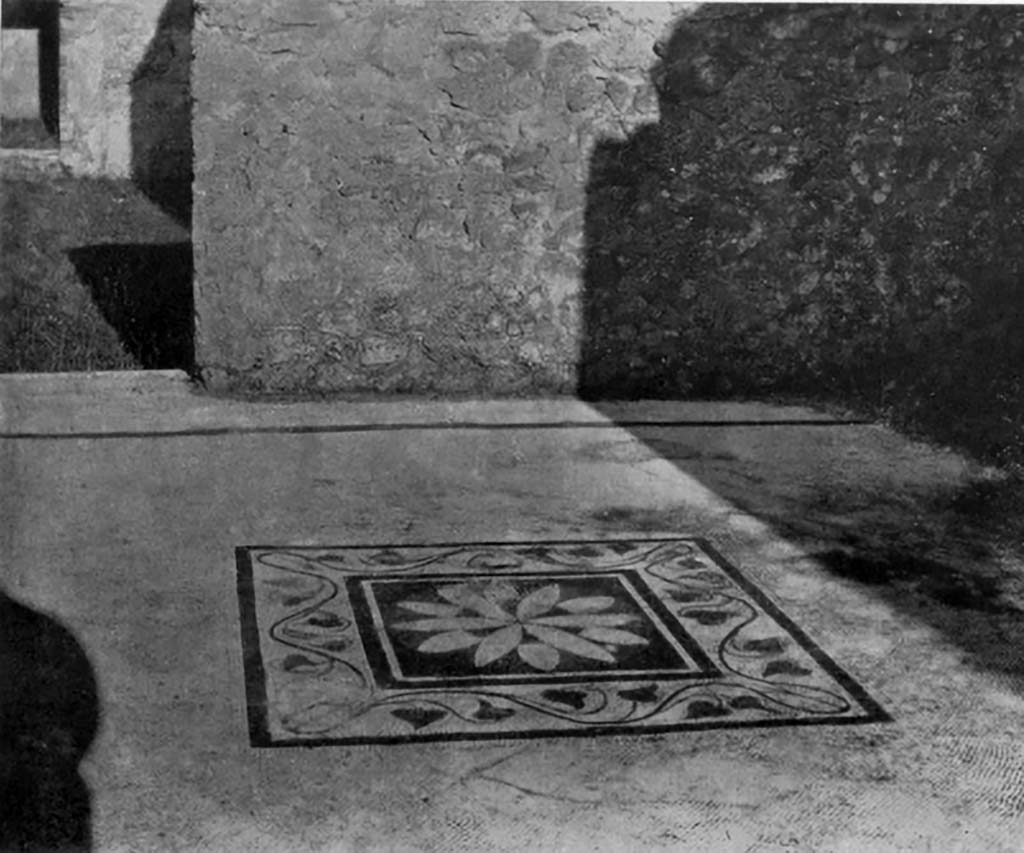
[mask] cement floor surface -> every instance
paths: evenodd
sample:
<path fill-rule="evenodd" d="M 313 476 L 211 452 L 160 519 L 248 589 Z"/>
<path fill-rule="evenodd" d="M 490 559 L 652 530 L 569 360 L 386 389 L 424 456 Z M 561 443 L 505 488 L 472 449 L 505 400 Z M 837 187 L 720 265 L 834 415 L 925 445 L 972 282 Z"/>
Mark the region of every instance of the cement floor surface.
<path fill-rule="evenodd" d="M 1019 850 L 1024 832 L 1024 631 L 1020 620 L 1022 568 L 1018 549 L 958 512 L 956 498 L 998 482 L 1000 473 L 869 424 L 842 423 L 810 410 L 750 404 L 585 404 L 577 401 L 256 403 L 213 399 L 192 392 L 178 374 L 0 377 L 1 587 L 12 599 L 63 624 L 84 651 L 98 684 L 99 728 L 80 770 L 89 793 L 93 849 L 250 851 Z M 704 536 L 749 577 L 893 715 L 890 723 L 707 731 L 641 736 L 301 749 L 253 749 L 248 741 L 233 548 L 253 543 L 352 544 L 598 538 L 632 533 Z"/>

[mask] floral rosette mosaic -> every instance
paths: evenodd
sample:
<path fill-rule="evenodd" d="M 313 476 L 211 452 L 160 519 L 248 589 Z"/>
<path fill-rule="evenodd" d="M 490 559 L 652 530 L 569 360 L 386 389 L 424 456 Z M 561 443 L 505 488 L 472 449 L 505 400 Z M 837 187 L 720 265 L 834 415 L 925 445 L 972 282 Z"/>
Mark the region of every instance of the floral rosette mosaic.
<path fill-rule="evenodd" d="M 276 746 L 659 732 L 727 726 L 870 722 L 887 719 L 885 712 L 758 589 L 703 542 L 695 539 L 605 541 L 370 547 L 251 547 L 238 549 L 238 576 L 251 738 L 255 745 Z"/>

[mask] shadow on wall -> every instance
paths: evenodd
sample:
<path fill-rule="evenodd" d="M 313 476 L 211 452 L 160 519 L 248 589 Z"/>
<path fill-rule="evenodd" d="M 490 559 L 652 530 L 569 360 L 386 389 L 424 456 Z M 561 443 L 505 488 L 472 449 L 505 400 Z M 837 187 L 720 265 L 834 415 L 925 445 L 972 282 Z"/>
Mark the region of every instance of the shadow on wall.
<path fill-rule="evenodd" d="M 193 259 L 191 242 L 163 244 L 112 244 L 88 246 L 69 250 L 67 254 L 104 318 L 117 333 L 123 345 L 144 369 L 179 369 L 193 373 Z"/>
<path fill-rule="evenodd" d="M 992 458 L 1024 456 L 1024 243 L 1018 237 L 1024 221 L 1024 94 L 1024 11 L 1010 7 L 760 6 L 709 4 L 678 23 L 651 72 L 660 100 L 660 120 L 619 141 L 602 141 L 592 155 L 586 214 L 586 254 L 579 392 L 586 398 L 679 398 L 806 394 L 888 410 L 904 423 Z"/>
<path fill-rule="evenodd" d="M 95 677 L 85 653 L 70 633 L 55 621 L 11 599 L 0 590 L 0 667 L 4 680 L 0 700 L 0 850 L 44 850 L 85 851 L 91 849 L 91 800 L 89 791 L 77 768 L 96 735 L 100 716 Z"/>
<path fill-rule="evenodd" d="M 1018 239 L 1024 219 L 1024 87 L 1024 10 L 994 7 L 761 7 L 708 5 L 678 23 L 651 73 L 660 98 L 661 118 L 622 141 L 604 141 L 594 150 L 587 193 L 585 281 L 579 391 L 586 399 L 739 397 L 783 393 L 885 406 L 916 428 L 993 458 L 1024 459 L 1024 243 Z M 708 453 L 685 439 L 692 431 L 630 428 L 650 450 L 812 555 L 833 576 L 860 584 L 914 622 L 929 624 L 962 649 L 975 667 L 996 673 L 1024 696 L 1024 663 L 1019 581 L 1001 564 L 991 542 L 1020 544 L 1023 504 L 1019 481 L 981 482 L 935 494 L 895 488 L 890 477 L 853 472 L 843 439 L 820 451 L 819 467 L 831 473 L 816 484 L 793 483 L 793 469 L 777 462 L 775 439 L 732 431 L 734 444 Z M 685 523 L 684 514 L 650 517 L 626 507 L 602 514 L 626 529 L 668 529 Z"/>
<path fill-rule="evenodd" d="M 185 226 L 190 225 L 192 206 L 193 150 L 191 123 L 191 73 L 193 14 L 192 0 L 168 0 L 158 20 L 156 31 L 142 60 L 135 70 L 131 84 L 131 119 L 132 174 L 135 184 L 153 201 Z"/>

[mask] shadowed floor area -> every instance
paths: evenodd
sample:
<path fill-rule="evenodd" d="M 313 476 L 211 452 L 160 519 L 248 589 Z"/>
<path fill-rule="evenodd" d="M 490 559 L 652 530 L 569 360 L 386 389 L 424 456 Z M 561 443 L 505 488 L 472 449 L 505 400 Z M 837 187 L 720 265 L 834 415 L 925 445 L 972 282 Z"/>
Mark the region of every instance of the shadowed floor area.
<path fill-rule="evenodd" d="M 0 591 L 0 669 L 5 683 L 0 695 L 0 844 L 0 850 L 44 850 L 83 851 L 91 849 L 91 810 L 89 789 L 78 773 L 78 765 L 96 734 L 100 716 L 95 678 L 88 657 L 70 632 L 53 619 L 19 603 Z"/>
<path fill-rule="evenodd" d="M 191 242 L 143 245 L 137 244 L 88 246 L 70 250 L 68 255 L 81 280 L 89 289 L 104 318 L 117 333 L 125 348 L 145 369 L 191 369 L 193 361 L 193 267 Z"/>
<path fill-rule="evenodd" d="M 5 178 L 0 187 L 0 220 L 4 244 L 0 259 L 0 371 L 50 372 L 124 369 L 159 366 L 188 368 L 191 350 L 191 319 L 186 328 L 183 315 L 191 310 L 191 259 L 187 244 L 189 232 L 127 181 L 35 177 L 28 179 Z M 155 302 L 168 309 L 167 319 L 154 316 Z"/>

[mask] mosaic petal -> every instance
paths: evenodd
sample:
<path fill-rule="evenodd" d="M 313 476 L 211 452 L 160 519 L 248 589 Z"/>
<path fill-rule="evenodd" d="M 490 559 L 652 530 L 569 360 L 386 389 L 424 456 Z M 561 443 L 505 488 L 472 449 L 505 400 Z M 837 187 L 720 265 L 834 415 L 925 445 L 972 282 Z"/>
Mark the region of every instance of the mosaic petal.
<path fill-rule="evenodd" d="M 475 645 L 480 641 L 480 637 L 464 631 L 450 631 L 438 634 L 427 639 L 417 647 L 417 651 L 428 653 L 444 653 Z"/>
<path fill-rule="evenodd" d="M 472 610 L 482 616 L 500 620 L 506 623 L 513 621 L 512 616 L 495 603 L 475 592 L 466 584 L 457 584 L 438 588 L 437 593 L 447 600 L 461 607 Z"/>
<path fill-rule="evenodd" d="M 431 602 L 417 601 L 401 601 L 396 604 L 402 608 L 413 612 L 428 615 L 444 617 L 452 617 L 457 615 L 462 608 L 456 605 Z"/>
<path fill-rule="evenodd" d="M 516 615 L 519 620 L 526 621 L 549 611 L 558 601 L 561 595 L 559 584 L 550 584 L 531 592 L 520 601 L 516 609 Z"/>
<path fill-rule="evenodd" d="M 405 621 L 390 623 L 388 627 L 392 629 L 431 632 L 441 632 L 459 630 L 492 630 L 507 624 L 507 620 L 499 620 L 474 616 L 439 618 Z"/>
<path fill-rule="evenodd" d="M 615 599 L 609 596 L 585 596 L 565 600 L 558 603 L 558 608 L 564 610 L 574 613 L 587 612 L 592 612 L 605 610 L 615 604 Z"/>
<path fill-rule="evenodd" d="M 553 647 L 540 643 L 527 643 L 519 646 L 517 650 L 521 659 L 534 668 L 544 671 L 552 671 L 558 666 L 560 659 L 558 651 Z"/>
<path fill-rule="evenodd" d="M 530 621 L 535 624 L 557 627 L 611 627 L 624 625 L 637 620 L 633 614 L 616 614 L 580 613 L 573 614 L 550 616 L 541 616 Z"/>
<path fill-rule="evenodd" d="M 592 627 L 581 632 L 581 637 L 598 642 L 619 645 L 649 645 L 648 639 L 631 632 L 618 629 L 599 627 Z"/>
<path fill-rule="evenodd" d="M 608 651 L 592 642 L 565 631 L 533 624 L 524 625 L 527 632 L 537 639 L 554 647 L 582 657 L 603 661 L 609 663 L 615 663 L 615 658 Z"/>
<path fill-rule="evenodd" d="M 483 667 L 505 656 L 518 646 L 523 636 L 523 628 L 517 624 L 513 624 L 500 629 L 487 636 L 480 644 L 474 656 L 474 662 L 477 667 Z"/>

